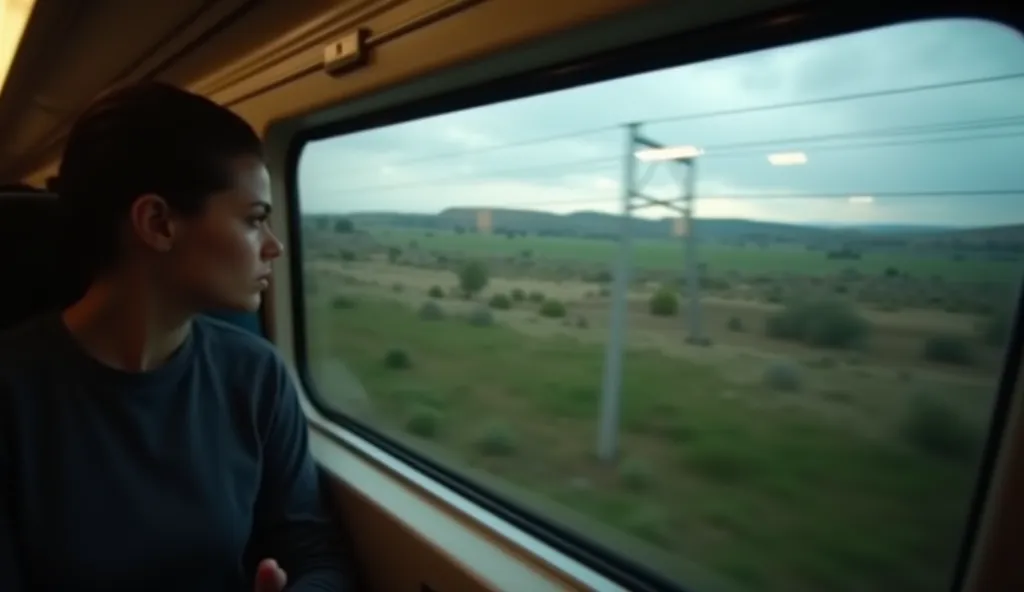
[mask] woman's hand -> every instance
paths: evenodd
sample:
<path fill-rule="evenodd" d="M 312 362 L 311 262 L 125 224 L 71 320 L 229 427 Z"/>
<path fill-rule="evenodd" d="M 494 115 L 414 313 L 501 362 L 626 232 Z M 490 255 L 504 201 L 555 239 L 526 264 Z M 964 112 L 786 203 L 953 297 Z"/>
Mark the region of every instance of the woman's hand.
<path fill-rule="evenodd" d="M 254 587 L 254 592 L 283 592 L 287 582 L 287 575 L 285 571 L 281 569 L 275 560 L 271 559 L 264 559 L 258 564 Z"/>

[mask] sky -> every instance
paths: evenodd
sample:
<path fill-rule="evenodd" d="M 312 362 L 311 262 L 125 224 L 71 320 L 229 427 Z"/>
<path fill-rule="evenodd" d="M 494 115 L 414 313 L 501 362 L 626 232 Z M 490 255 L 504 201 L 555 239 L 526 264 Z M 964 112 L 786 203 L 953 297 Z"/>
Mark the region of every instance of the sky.
<path fill-rule="evenodd" d="M 313 142 L 304 148 L 299 164 L 300 205 L 304 213 L 398 212 L 435 213 L 450 207 L 510 208 L 565 213 L 577 211 L 621 212 L 627 136 L 623 123 L 640 122 L 643 136 L 666 146 L 694 146 L 702 151 L 695 164 L 695 216 L 800 223 L 976 226 L 1024 223 L 1024 37 L 999 24 L 973 20 L 946 20 L 911 23 L 646 73 Z M 674 162 L 638 162 L 638 185 L 642 194 L 663 199 L 678 198 L 688 169 Z M 1016 78 L 785 107 L 779 105 L 1018 74 Z M 769 154 L 804 153 L 807 163 L 796 166 L 772 166 Z M 637 211 L 636 216 L 667 217 L 671 211 L 658 207 Z"/>

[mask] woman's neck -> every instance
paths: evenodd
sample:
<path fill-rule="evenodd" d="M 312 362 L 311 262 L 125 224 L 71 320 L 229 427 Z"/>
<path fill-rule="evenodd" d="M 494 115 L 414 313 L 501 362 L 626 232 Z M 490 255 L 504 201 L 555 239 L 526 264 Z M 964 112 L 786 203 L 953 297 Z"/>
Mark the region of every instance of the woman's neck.
<path fill-rule="evenodd" d="M 100 362 L 123 371 L 140 372 L 154 369 L 162 365 L 184 343 L 190 328 L 191 314 L 169 305 L 148 282 L 127 275 L 103 277 L 92 283 L 83 297 L 64 311 L 62 317 L 67 328 L 85 350 Z"/>

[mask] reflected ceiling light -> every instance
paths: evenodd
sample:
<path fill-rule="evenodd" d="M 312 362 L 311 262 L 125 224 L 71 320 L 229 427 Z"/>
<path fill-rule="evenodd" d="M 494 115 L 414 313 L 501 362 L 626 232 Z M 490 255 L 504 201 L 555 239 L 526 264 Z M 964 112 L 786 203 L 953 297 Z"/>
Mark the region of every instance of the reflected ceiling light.
<path fill-rule="evenodd" d="M 703 150 L 694 146 L 674 146 L 676 147 L 654 148 L 645 149 L 634 152 L 637 159 L 644 161 L 661 161 L 694 158 L 703 154 Z"/>
<path fill-rule="evenodd" d="M 870 204 L 874 202 L 874 197 L 866 195 L 859 195 L 857 196 L 850 196 L 848 199 L 849 203 L 854 204 Z"/>
<path fill-rule="evenodd" d="M 770 163 L 775 166 L 789 166 L 806 164 L 808 159 L 805 153 L 801 152 L 787 152 L 785 153 L 779 153 L 769 154 L 767 158 Z"/>
<path fill-rule="evenodd" d="M 5 82 L 35 4 L 35 0 L 0 0 L 0 92 L 2 92 Z"/>

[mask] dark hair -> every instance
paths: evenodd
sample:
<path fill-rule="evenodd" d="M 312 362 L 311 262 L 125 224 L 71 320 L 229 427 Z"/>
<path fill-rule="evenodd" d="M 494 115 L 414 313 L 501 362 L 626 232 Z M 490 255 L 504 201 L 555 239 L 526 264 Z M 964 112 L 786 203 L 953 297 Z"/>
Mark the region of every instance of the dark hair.
<path fill-rule="evenodd" d="M 116 263 L 119 255 L 120 229 L 134 200 L 143 194 L 152 193 L 159 195 L 179 214 L 192 215 L 200 213 L 209 194 L 229 188 L 231 181 L 230 160 L 242 156 L 262 156 L 262 143 L 252 128 L 238 115 L 206 98 L 164 83 L 146 82 L 114 91 L 94 102 L 74 123 L 68 137 L 57 177 L 47 183 L 68 207 L 76 249 L 93 275 Z"/>

